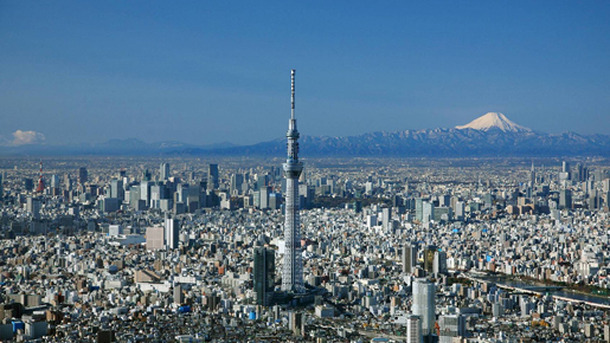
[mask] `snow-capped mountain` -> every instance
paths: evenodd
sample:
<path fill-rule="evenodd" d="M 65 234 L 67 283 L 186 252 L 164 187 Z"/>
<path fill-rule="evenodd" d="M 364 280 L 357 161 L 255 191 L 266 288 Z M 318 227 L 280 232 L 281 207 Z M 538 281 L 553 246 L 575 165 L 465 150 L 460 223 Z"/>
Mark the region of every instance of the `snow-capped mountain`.
<path fill-rule="evenodd" d="M 504 114 L 496 112 L 489 112 L 485 114 L 465 125 L 457 126 L 456 125 L 456 129 L 472 129 L 486 131 L 496 128 L 504 132 L 527 132 L 532 131 L 531 129 L 521 126 L 509 120 Z"/>
<path fill-rule="evenodd" d="M 341 156 L 400 157 L 471 157 L 494 156 L 565 156 L 570 155 L 610 157 L 610 135 L 583 135 L 571 132 L 559 134 L 550 134 L 534 131 L 514 123 L 501 113 L 490 112 L 465 125 L 447 129 L 443 128 L 386 132 L 374 132 L 353 136 L 342 137 L 314 136 L 302 136 L 300 146 L 303 157 Z M 88 154 L 103 155 L 202 155 L 225 156 L 252 156 L 281 157 L 285 156 L 285 136 L 278 132 L 278 139 L 246 146 L 235 146 L 228 144 L 205 146 L 196 146 L 177 142 L 153 143 L 146 143 L 135 140 L 114 140 L 101 144 L 73 146 L 54 146 L 40 145 L 36 146 L 0 147 L 0 153 L 7 155 L 29 154 L 34 155 L 84 155 Z"/>

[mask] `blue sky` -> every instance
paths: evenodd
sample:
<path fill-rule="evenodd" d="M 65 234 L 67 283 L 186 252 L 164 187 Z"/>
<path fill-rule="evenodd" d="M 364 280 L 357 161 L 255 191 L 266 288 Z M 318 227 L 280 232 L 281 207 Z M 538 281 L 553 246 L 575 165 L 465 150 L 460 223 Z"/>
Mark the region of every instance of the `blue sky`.
<path fill-rule="evenodd" d="M 17 130 L 43 135 L 47 144 L 101 142 L 116 138 L 137 138 L 148 142 L 176 140 L 199 145 L 227 141 L 243 145 L 284 136 L 289 114 L 289 69 L 297 69 L 297 115 L 301 134 L 343 136 L 373 131 L 449 127 L 466 123 L 488 111 L 502 112 L 517 123 L 544 132 L 610 133 L 610 1 L 383 1 L 265 1 L 259 2 L 161 1 L 0 1 L 0 134 L 7 142 Z"/>

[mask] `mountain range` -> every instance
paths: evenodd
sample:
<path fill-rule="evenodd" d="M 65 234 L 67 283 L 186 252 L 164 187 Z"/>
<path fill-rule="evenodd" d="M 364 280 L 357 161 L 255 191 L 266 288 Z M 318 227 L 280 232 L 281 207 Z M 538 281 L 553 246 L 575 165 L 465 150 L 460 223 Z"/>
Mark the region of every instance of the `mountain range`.
<path fill-rule="evenodd" d="M 556 134 L 537 132 L 512 122 L 503 113 L 489 112 L 467 124 L 453 128 L 444 128 L 367 133 L 355 136 L 340 137 L 318 136 L 303 136 L 300 140 L 300 149 L 302 157 L 323 157 L 327 156 L 346 157 L 354 156 L 369 157 L 431 157 L 556 156 L 576 155 L 591 156 L 610 156 L 610 135 L 583 135 L 571 132 Z M 6 154 L 55 155 L 192 155 L 235 156 L 270 156 L 283 157 L 285 153 L 285 137 L 246 146 L 237 146 L 227 143 L 204 146 L 198 146 L 175 142 L 146 143 L 135 139 L 111 140 L 101 144 L 92 144 L 72 146 L 28 145 L 16 147 L 2 147 L 0 153 Z"/>

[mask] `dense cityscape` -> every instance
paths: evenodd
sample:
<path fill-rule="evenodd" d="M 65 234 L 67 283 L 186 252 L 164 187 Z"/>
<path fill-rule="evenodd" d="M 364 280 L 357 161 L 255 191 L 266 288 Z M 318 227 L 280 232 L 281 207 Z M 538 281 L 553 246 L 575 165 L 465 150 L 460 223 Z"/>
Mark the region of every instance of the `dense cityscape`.
<path fill-rule="evenodd" d="M 605 342 L 610 339 L 608 261 L 610 177 L 607 159 L 536 160 L 458 159 L 306 159 L 297 183 L 301 225 L 298 251 L 302 260 L 302 289 L 284 289 L 282 272 L 286 250 L 285 234 L 286 184 L 280 159 L 229 158 L 213 161 L 196 158 L 18 158 L 2 159 L 2 270 L 1 277 L 3 310 L 0 340 L 37 340 L 45 342 L 173 341 L 260 342 L 385 342 L 517 342 L 526 341 Z"/>

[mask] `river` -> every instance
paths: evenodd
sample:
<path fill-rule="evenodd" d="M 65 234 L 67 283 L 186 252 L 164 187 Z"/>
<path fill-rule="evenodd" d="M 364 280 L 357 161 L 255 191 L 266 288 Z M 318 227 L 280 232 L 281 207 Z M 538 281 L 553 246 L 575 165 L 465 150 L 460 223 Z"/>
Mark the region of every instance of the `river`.
<path fill-rule="evenodd" d="M 490 275 L 468 274 L 468 276 L 474 279 L 482 280 L 492 282 L 496 284 L 519 288 L 526 288 L 536 286 L 543 286 L 543 284 L 533 281 L 518 279 L 511 276 L 503 275 Z M 581 293 L 569 290 L 570 289 L 563 289 L 561 290 L 554 290 L 549 292 L 551 295 L 572 300 L 572 301 L 585 302 L 602 305 L 610 306 L 610 297 L 600 295 L 586 294 Z"/>

